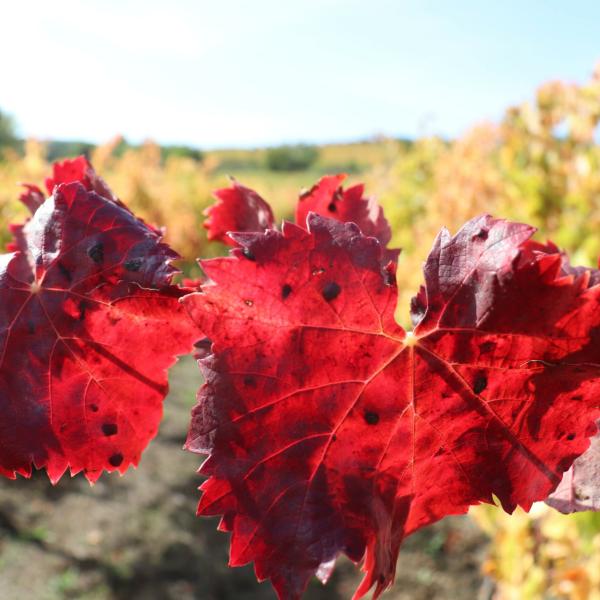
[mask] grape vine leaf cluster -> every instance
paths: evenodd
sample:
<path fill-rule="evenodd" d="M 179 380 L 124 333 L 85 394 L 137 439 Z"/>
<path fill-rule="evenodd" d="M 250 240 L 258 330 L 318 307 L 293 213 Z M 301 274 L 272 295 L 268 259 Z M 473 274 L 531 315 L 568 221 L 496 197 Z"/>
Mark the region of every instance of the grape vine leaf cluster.
<path fill-rule="evenodd" d="M 325 177 L 298 199 L 295 222 L 278 227 L 270 205 L 255 192 L 237 183 L 216 192 L 217 203 L 207 210 L 208 237 L 232 246 L 229 256 L 201 262 L 207 278 L 187 287 L 173 285 L 175 252 L 161 242 L 161 231 L 137 218 L 112 192 L 84 158 L 56 164 L 46 186 L 49 197 L 37 186 L 27 184 L 20 198 L 33 214 L 24 224 L 10 226 L 14 238 L 0 264 L 0 474 L 11 477 L 45 467 L 53 483 L 68 469 L 95 481 L 104 470 L 124 472 L 139 456 L 157 430 L 167 389 L 166 371 L 177 355 L 190 352 L 201 331 L 207 338 L 195 345 L 205 380 L 192 415 L 186 449 L 209 455 L 200 470 L 206 476 L 198 513 L 221 516 L 220 530 L 231 532 L 230 565 L 253 562 L 259 580 L 270 579 L 281 598 L 299 599 L 313 574 L 326 581 L 340 552 L 363 565 L 365 576 L 354 597 L 360 598 L 372 588 L 377 598 L 392 582 L 399 548 L 405 536 L 448 515 L 465 513 L 471 505 L 498 500 L 508 512 L 544 499 L 564 511 L 598 508 L 597 479 L 597 421 L 600 417 L 600 273 L 593 269 L 573 268 L 555 245 L 533 242 L 533 228 L 484 215 L 468 222 L 454 236 L 442 229 L 424 266 L 424 282 L 411 304 L 412 332 L 401 327 L 394 318 L 397 303 L 396 262 L 400 251 L 389 247 L 392 233 L 380 207 L 358 186 L 343 189 L 343 175 Z"/>

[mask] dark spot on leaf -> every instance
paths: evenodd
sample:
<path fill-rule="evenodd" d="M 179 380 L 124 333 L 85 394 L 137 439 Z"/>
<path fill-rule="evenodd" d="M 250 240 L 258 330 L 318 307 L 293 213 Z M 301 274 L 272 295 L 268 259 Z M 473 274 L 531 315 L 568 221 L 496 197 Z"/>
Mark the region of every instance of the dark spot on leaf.
<path fill-rule="evenodd" d="M 581 395 L 575 395 L 570 398 L 574 401 L 581 401 L 583 398 L 583 396 Z"/>
<path fill-rule="evenodd" d="M 256 388 L 256 381 L 254 377 L 248 375 L 244 377 L 243 382 L 246 387 L 255 388 Z"/>
<path fill-rule="evenodd" d="M 283 285 L 281 294 L 283 299 L 285 299 L 289 296 L 292 291 L 292 287 L 288 284 L 287 283 Z"/>
<path fill-rule="evenodd" d="M 481 228 L 479 232 L 473 236 L 473 239 L 477 239 L 486 240 L 488 237 L 488 230 L 484 228 Z"/>
<path fill-rule="evenodd" d="M 244 247 L 242 251 L 243 256 L 249 260 L 254 261 L 256 260 L 256 258 L 252 251 L 249 248 L 245 247 Z"/>
<path fill-rule="evenodd" d="M 327 207 L 330 212 L 335 212 L 337 211 L 337 207 L 335 203 L 333 201 L 329 203 L 328 207 Z"/>
<path fill-rule="evenodd" d="M 35 332 L 35 325 L 33 321 L 28 320 L 27 323 L 28 334 L 33 335 Z"/>
<path fill-rule="evenodd" d="M 63 263 L 59 261 L 57 264 L 58 268 L 67 281 L 71 282 L 72 280 L 72 276 L 71 272 L 67 269 Z"/>
<path fill-rule="evenodd" d="M 484 374 L 479 374 L 475 379 L 473 387 L 473 390 L 475 394 L 479 394 L 485 390 L 487 386 L 487 379 Z"/>
<path fill-rule="evenodd" d="M 330 301 L 336 298 L 340 294 L 341 290 L 340 286 L 334 282 L 329 282 L 322 288 L 322 296 L 326 301 Z"/>
<path fill-rule="evenodd" d="M 574 433 L 569 433 L 571 434 L 567 435 L 567 439 L 568 441 L 572 441 L 576 438 L 576 434 Z"/>
<path fill-rule="evenodd" d="M 128 260 L 124 263 L 124 267 L 127 271 L 134 272 L 138 272 L 141 268 L 143 263 L 143 259 L 141 258 L 136 258 Z"/>
<path fill-rule="evenodd" d="M 103 262 L 104 258 L 104 249 L 102 243 L 98 242 L 91 247 L 88 251 L 88 255 L 94 262 L 98 264 Z"/>
<path fill-rule="evenodd" d="M 385 577 L 382 573 L 380 576 L 379 574 L 378 581 L 381 585 L 382 584 L 385 582 Z"/>
<path fill-rule="evenodd" d="M 102 431 L 105 436 L 112 436 L 116 435 L 118 431 L 118 427 L 117 424 L 113 423 L 104 423 L 101 427 Z"/>
<path fill-rule="evenodd" d="M 78 305 L 79 311 L 79 320 L 82 321 L 84 320 L 87 308 L 87 304 L 85 300 L 81 300 Z"/>
<path fill-rule="evenodd" d="M 114 467 L 117 467 L 121 465 L 123 461 L 123 455 L 120 453 L 116 453 L 112 455 L 111 455 L 108 460 L 109 464 Z"/>
<path fill-rule="evenodd" d="M 486 341 L 479 345 L 479 349 L 481 354 L 486 354 L 493 351 L 496 347 L 496 343 L 492 341 Z"/>
<path fill-rule="evenodd" d="M 364 418 L 367 424 L 372 425 L 376 425 L 379 421 L 379 415 L 375 412 L 370 411 L 366 411 L 364 415 Z"/>
<path fill-rule="evenodd" d="M 91 404 L 90 407 L 89 407 L 92 412 L 98 412 L 99 408 L 96 404 Z"/>

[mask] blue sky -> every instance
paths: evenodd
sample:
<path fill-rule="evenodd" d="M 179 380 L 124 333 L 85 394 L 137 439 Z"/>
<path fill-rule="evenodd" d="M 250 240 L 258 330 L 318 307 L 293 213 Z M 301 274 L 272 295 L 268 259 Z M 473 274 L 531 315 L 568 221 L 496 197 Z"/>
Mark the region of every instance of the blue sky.
<path fill-rule="evenodd" d="M 556 0 L 485 2 L 478 1 L 326 0 L 171 0 L 165 2 L 122 0 L 50 0 L 19 2 L 3 2 L 0 35 L 0 107 L 14 115 L 22 135 L 103 142 L 119 132 L 132 142 L 150 138 L 165 143 L 184 143 L 205 147 L 255 146 L 288 142 L 319 142 L 352 140 L 381 134 L 413 137 L 432 133 L 454 137 L 481 120 L 498 118 L 506 106 L 531 98 L 536 86 L 550 78 L 585 82 L 600 57 L 600 1 L 565 2 Z"/>

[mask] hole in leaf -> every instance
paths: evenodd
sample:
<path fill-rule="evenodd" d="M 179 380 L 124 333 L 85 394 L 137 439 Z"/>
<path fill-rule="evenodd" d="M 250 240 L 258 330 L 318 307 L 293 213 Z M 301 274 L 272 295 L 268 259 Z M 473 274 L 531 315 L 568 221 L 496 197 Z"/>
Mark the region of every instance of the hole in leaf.
<path fill-rule="evenodd" d="M 104 256 L 104 251 L 103 244 L 99 242 L 92 246 L 88 251 L 88 255 L 94 262 L 98 264 L 103 262 Z"/>
<path fill-rule="evenodd" d="M 341 287 L 335 282 L 329 282 L 323 287 L 322 294 L 323 298 L 327 301 L 331 301 L 339 295 L 341 291 Z"/>
<path fill-rule="evenodd" d="M 101 428 L 104 435 L 107 436 L 112 436 L 116 435 L 118 431 L 118 427 L 117 424 L 113 423 L 104 423 Z"/>
<path fill-rule="evenodd" d="M 114 467 L 117 467 L 121 465 L 123 461 L 123 455 L 120 453 L 116 453 L 112 455 L 111 455 L 108 460 L 109 464 Z"/>
<path fill-rule="evenodd" d="M 57 265 L 59 270 L 64 277 L 70 282 L 72 281 L 72 275 L 71 273 L 65 266 L 62 262 L 58 262 Z"/>
<path fill-rule="evenodd" d="M 141 258 L 136 258 L 128 260 L 124 263 L 124 267 L 127 271 L 134 272 L 138 272 L 141 268 L 143 263 L 143 259 Z"/>
<path fill-rule="evenodd" d="M 376 412 L 368 411 L 364 413 L 364 418 L 367 424 L 372 425 L 376 425 L 379 421 L 379 416 Z"/>
<path fill-rule="evenodd" d="M 484 374 L 479 374 L 474 381 L 473 390 L 475 394 L 479 394 L 485 390 L 487 386 L 487 379 Z"/>
<path fill-rule="evenodd" d="M 254 377 L 248 375 L 244 377 L 243 382 L 246 387 L 256 388 L 256 381 Z"/>

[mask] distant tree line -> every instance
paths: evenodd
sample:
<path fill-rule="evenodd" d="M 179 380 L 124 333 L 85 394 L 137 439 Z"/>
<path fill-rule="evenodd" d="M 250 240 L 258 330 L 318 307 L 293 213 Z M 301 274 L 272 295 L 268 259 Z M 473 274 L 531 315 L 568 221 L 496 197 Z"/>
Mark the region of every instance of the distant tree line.
<path fill-rule="evenodd" d="M 302 144 L 296 145 L 284 145 L 267 149 L 266 158 L 266 165 L 269 170 L 276 171 L 302 171 L 308 169 L 318 160 L 319 154 L 318 149 L 314 146 Z"/>
<path fill-rule="evenodd" d="M 46 143 L 46 156 L 49 161 L 54 161 L 59 159 L 81 155 L 89 157 L 95 147 L 93 143 L 75 140 L 51 140 Z M 10 115 L 0 110 L 0 159 L 2 151 L 7 148 L 11 148 L 19 152 L 23 151 L 24 142 L 17 135 L 14 120 Z M 203 161 L 204 153 L 199 149 L 184 145 L 163 145 L 160 150 L 163 161 L 172 156 L 189 158 L 199 162 Z M 123 139 L 115 150 L 115 154 L 119 156 L 129 149 L 137 148 Z"/>
<path fill-rule="evenodd" d="M 297 172 L 319 167 L 320 152 L 318 146 L 306 144 L 287 144 L 243 153 L 224 156 L 220 163 L 220 171 L 233 172 L 245 169 L 266 169 L 276 172 Z M 80 155 L 90 156 L 95 147 L 92 143 L 75 140 L 51 140 L 46 143 L 46 155 L 49 162 Z M 11 116 L 0 110 L 0 160 L 4 148 L 10 148 L 22 153 L 24 148 L 24 142 L 17 136 L 14 122 Z M 163 161 L 171 157 L 184 157 L 201 163 L 205 157 L 203 150 L 185 145 L 161 145 L 161 157 Z M 328 162 L 328 170 L 350 173 L 360 172 L 363 167 L 353 159 L 333 167 Z M 123 138 L 113 150 L 115 156 L 120 157 L 127 151 L 138 147 Z M 398 138 L 397 142 L 407 150 L 413 141 Z"/>
<path fill-rule="evenodd" d="M 91 153 L 96 145 L 87 142 L 79 141 L 66 141 L 54 140 L 47 143 L 47 156 L 49 161 L 54 161 L 58 159 L 80 155 L 84 155 L 89 158 Z M 200 163 L 204 158 L 204 153 L 199 149 L 183 145 L 161 145 L 161 157 L 163 161 L 172 156 L 190 158 Z M 128 150 L 137 148 L 140 146 L 128 142 L 123 138 L 114 149 L 113 154 L 118 157 L 122 156 Z"/>

